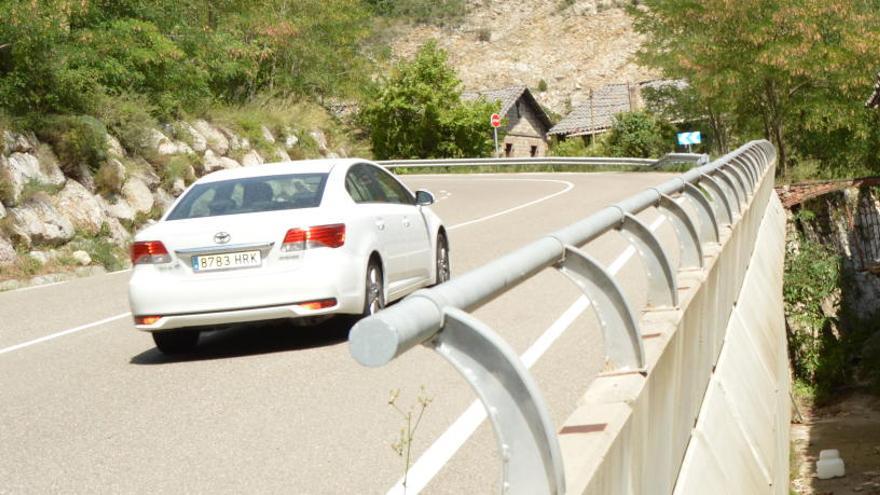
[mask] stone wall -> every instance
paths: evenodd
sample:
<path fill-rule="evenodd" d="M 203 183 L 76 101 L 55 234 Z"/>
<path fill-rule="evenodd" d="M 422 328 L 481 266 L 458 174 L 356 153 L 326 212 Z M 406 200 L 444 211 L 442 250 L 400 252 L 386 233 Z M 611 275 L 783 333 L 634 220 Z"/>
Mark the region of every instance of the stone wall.
<path fill-rule="evenodd" d="M 500 151 L 503 156 L 513 157 L 546 156 L 548 145 L 546 131 L 531 107 L 523 103 L 519 102 L 510 109 L 507 115 L 509 122 L 503 142 L 500 146 Z M 509 145 L 510 153 L 507 152 Z M 532 150 L 534 145 L 534 155 Z"/>
<path fill-rule="evenodd" d="M 866 186 L 859 188 L 851 188 L 824 195 L 807 201 L 793 208 L 790 214 L 790 225 L 809 239 L 834 248 L 842 257 L 843 268 L 853 277 L 853 283 L 860 290 L 849 293 L 846 303 L 859 314 L 868 315 L 880 310 L 880 204 L 877 187 Z"/>
<path fill-rule="evenodd" d="M 22 282 L 10 280 L 11 267 L 21 263 L 25 256 L 30 266 L 54 262 L 57 266 L 95 265 L 89 252 L 78 248 L 83 237 L 100 237 L 121 248 L 127 248 L 134 230 L 146 220 L 162 213 L 188 185 L 198 177 L 217 170 L 290 160 L 289 153 L 301 145 L 301 137 L 293 130 L 275 135 L 266 127 L 262 127 L 262 142 L 259 150 L 245 138 L 227 128 L 201 120 L 181 122 L 148 132 L 140 157 L 126 151 L 115 137 L 106 135 L 107 158 L 95 172 L 82 164 L 75 178 L 64 174 L 51 147 L 38 141 L 33 134 L 0 130 L 0 290 L 17 287 Z M 327 139 L 320 129 L 306 131 L 322 157 L 339 157 L 328 149 Z M 178 169 L 171 174 L 172 162 Z"/>

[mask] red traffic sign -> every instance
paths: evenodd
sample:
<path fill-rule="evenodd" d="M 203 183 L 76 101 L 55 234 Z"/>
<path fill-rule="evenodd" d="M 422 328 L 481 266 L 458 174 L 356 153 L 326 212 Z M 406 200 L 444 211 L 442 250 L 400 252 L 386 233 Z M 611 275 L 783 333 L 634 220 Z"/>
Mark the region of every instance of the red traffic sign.
<path fill-rule="evenodd" d="M 496 128 L 501 126 L 501 117 L 499 114 L 495 113 L 491 115 L 491 120 L 490 120 L 492 127 Z"/>

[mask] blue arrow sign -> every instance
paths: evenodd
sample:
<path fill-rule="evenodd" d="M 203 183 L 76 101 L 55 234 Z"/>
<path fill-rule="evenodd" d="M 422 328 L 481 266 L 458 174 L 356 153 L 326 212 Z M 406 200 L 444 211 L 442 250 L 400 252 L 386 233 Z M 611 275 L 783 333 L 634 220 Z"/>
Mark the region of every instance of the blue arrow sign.
<path fill-rule="evenodd" d="M 701 144 L 701 133 L 698 131 L 694 132 L 683 132 L 677 134 L 678 144 L 681 145 L 686 145 Z"/>

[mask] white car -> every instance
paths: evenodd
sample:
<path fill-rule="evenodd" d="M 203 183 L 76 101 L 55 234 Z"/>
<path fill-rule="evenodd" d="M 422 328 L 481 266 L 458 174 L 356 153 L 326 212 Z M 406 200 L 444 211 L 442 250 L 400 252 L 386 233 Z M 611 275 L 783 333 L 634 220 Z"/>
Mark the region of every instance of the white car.
<path fill-rule="evenodd" d="M 367 315 L 420 288 L 446 281 L 450 275 L 448 240 L 441 220 L 428 206 L 435 200 L 428 191 L 412 192 L 382 167 L 358 158 L 277 163 L 219 171 L 202 177 L 188 188 L 158 222 L 138 232 L 130 252 L 133 266 L 128 295 L 136 328 L 151 332 L 157 347 L 165 353 L 187 352 L 196 346 L 200 331 L 226 324 L 288 318 L 308 323 L 330 314 Z"/>

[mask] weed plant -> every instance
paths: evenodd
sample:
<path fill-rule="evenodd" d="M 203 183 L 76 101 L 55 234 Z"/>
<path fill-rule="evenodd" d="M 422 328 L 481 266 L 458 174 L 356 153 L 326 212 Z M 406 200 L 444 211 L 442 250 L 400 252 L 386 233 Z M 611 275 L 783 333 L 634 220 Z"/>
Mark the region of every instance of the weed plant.
<path fill-rule="evenodd" d="M 406 494 L 408 472 L 412 461 L 412 447 L 418 428 L 426 410 L 434 399 L 427 395 L 424 385 L 422 385 L 415 404 L 406 409 L 401 408 L 397 403 L 400 393 L 399 389 L 393 390 L 388 403 L 401 417 L 405 424 L 401 428 L 398 440 L 390 445 L 396 454 L 404 460 L 403 489 Z"/>

